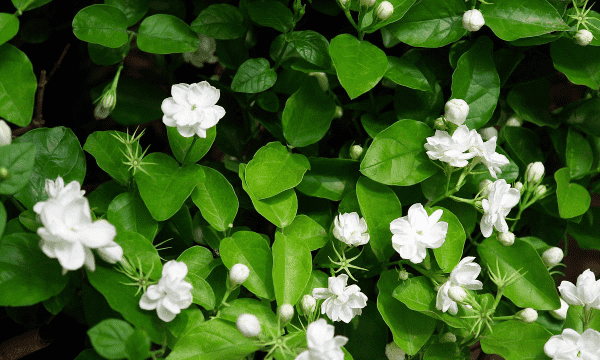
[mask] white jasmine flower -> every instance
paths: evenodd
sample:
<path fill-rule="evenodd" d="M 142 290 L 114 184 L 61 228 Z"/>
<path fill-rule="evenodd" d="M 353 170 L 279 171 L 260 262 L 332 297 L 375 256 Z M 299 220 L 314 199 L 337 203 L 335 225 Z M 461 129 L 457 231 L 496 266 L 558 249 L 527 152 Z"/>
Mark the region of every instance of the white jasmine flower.
<path fill-rule="evenodd" d="M 386 345 L 385 352 L 386 356 L 388 360 L 404 360 L 406 355 L 405 351 L 400 348 L 396 343 L 392 341 Z"/>
<path fill-rule="evenodd" d="M 498 131 L 495 127 L 491 126 L 493 127 L 489 127 L 483 128 L 478 130 L 478 132 L 484 140 L 489 140 L 494 137 L 498 137 Z"/>
<path fill-rule="evenodd" d="M 436 297 L 436 309 L 440 310 L 440 311 L 444 312 L 448 311 L 452 315 L 456 315 L 458 311 L 458 307 L 456 302 L 449 297 L 449 290 L 452 286 L 456 286 L 450 281 L 446 281 L 438 290 Z"/>
<path fill-rule="evenodd" d="M 306 332 L 308 349 L 298 355 L 295 360 L 344 360 L 344 353 L 341 349 L 347 342 L 349 338 L 342 336 L 334 336 L 335 329 L 333 325 L 328 324 L 325 319 L 320 318 L 316 321 L 309 324 Z"/>
<path fill-rule="evenodd" d="M 467 293 L 466 292 L 462 287 L 453 285 L 448 289 L 448 295 L 451 300 L 457 303 L 463 303 L 467 297 Z"/>
<path fill-rule="evenodd" d="M 204 63 L 215 64 L 219 59 L 215 56 L 216 46 L 216 42 L 214 38 L 207 36 L 203 34 L 198 34 L 200 41 L 198 48 L 195 52 L 189 52 L 183 53 L 184 61 L 190 63 L 194 66 L 201 69 L 204 65 Z"/>
<path fill-rule="evenodd" d="M 447 163 L 454 167 L 463 167 L 468 164 L 468 160 L 476 156 L 475 153 L 466 152 L 471 147 L 474 135 L 478 133 L 474 130 L 469 131 L 466 125 L 460 125 L 454 132 L 451 137 L 448 132 L 441 130 L 436 130 L 435 135 L 427 138 L 427 143 L 423 146 L 426 148 L 428 157 L 433 160 L 439 160 Z"/>
<path fill-rule="evenodd" d="M 384 21 L 391 17 L 394 11 L 394 6 L 388 1 L 384 1 L 380 3 L 375 12 L 376 16 L 378 17 L 380 21 Z"/>
<path fill-rule="evenodd" d="M 559 291 L 563 299 L 570 305 L 579 305 L 584 306 L 589 309 L 590 308 L 600 309 L 600 280 L 596 281 L 594 273 L 588 269 L 578 276 L 576 285 L 568 281 L 562 281 L 558 288 Z"/>
<path fill-rule="evenodd" d="M 225 110 L 220 106 L 216 104 L 220 96 L 220 91 L 205 81 L 191 85 L 185 84 L 177 84 L 172 86 L 171 93 L 173 96 L 163 100 L 161 107 L 164 114 L 163 121 L 167 126 L 176 127 L 179 133 L 185 137 L 190 137 L 195 134 L 202 138 L 206 138 L 206 130 L 216 125 L 221 118 L 225 115 Z"/>
<path fill-rule="evenodd" d="M 518 127 L 522 126 L 523 121 L 516 115 L 512 115 L 507 121 L 505 125 L 508 126 Z"/>
<path fill-rule="evenodd" d="M 508 232 L 509 230 L 505 218 L 513 207 L 518 204 L 520 197 L 520 193 L 517 189 L 511 188 L 503 178 L 494 182 L 491 186 L 488 198 L 482 200 L 482 205 L 484 212 L 480 225 L 481 231 L 484 237 L 488 237 L 491 236 L 494 227 L 500 232 Z"/>
<path fill-rule="evenodd" d="M 400 255 L 404 259 L 408 259 L 414 263 L 421 263 L 427 254 L 426 248 L 437 248 L 441 247 L 445 240 L 448 229 L 448 223 L 443 221 L 439 221 L 444 211 L 438 208 L 430 217 L 420 203 L 416 203 L 411 206 L 408 211 L 408 215 L 394 220 L 390 224 L 390 229 L 392 233 L 392 246 Z"/>
<path fill-rule="evenodd" d="M 538 317 L 538 315 L 537 311 L 531 308 L 525 308 L 516 314 L 518 318 L 522 321 L 526 323 L 531 323 L 536 321 Z"/>
<path fill-rule="evenodd" d="M 359 287 L 355 284 L 347 286 L 348 275 L 342 274 L 335 277 L 329 277 L 328 282 L 328 288 L 317 288 L 313 289 L 313 297 L 317 299 L 325 299 L 321 306 L 321 313 L 326 315 L 333 321 L 342 321 L 348 324 L 353 317 L 362 313 L 362 308 L 366 307 L 367 296 L 361 292 Z"/>
<path fill-rule="evenodd" d="M 465 121 L 468 115 L 469 111 L 469 106 L 464 100 L 460 99 L 452 99 L 445 103 L 445 111 L 444 116 L 446 120 L 453 123 L 457 125 L 462 125 Z"/>
<path fill-rule="evenodd" d="M 313 313 L 316 308 L 316 299 L 312 296 L 308 294 L 307 294 L 302 297 L 301 302 L 301 307 L 302 313 L 306 316 L 307 316 Z"/>
<path fill-rule="evenodd" d="M 85 191 L 81 190 L 79 182 L 75 181 L 71 181 L 65 188 L 64 179 L 59 175 L 56 180 L 46 179 L 45 184 L 45 190 L 47 194 L 50 199 L 59 199 L 57 198 L 67 199 L 67 195 L 71 195 L 75 197 L 84 197 Z M 41 207 L 46 202 L 38 202 L 35 206 Z"/>
<path fill-rule="evenodd" d="M 261 332 L 261 327 L 260 323 L 258 319 L 255 315 L 249 314 L 241 314 L 236 321 L 236 326 L 241 333 L 246 337 L 250 338 L 257 337 Z"/>
<path fill-rule="evenodd" d="M 172 321 L 181 310 L 189 307 L 192 303 L 193 298 L 191 293 L 192 285 L 183 279 L 187 276 L 188 269 L 185 263 L 172 260 L 163 265 L 162 276 L 158 283 L 154 285 L 150 285 L 139 301 L 140 308 L 147 310 L 157 310 L 158 317 L 163 321 L 168 322 Z"/>
<path fill-rule="evenodd" d="M 497 138 L 493 137 L 489 140 L 485 142 L 477 132 L 473 138 L 473 139 L 473 144 L 470 149 L 471 152 L 476 154 L 476 159 L 484 164 L 488 169 L 492 177 L 497 178 L 497 173 L 502 173 L 501 167 L 510 163 L 506 156 L 500 154 L 495 151 Z"/>
<path fill-rule="evenodd" d="M 528 164 L 528 165 L 525 172 L 525 178 L 528 184 L 535 184 L 539 183 L 542 179 L 544 175 L 545 171 L 545 167 L 542 163 L 538 161 L 539 162 L 535 162 Z"/>
<path fill-rule="evenodd" d="M 487 179 L 480 181 L 478 188 L 479 186 L 479 191 L 481 196 L 483 197 L 487 197 L 489 194 L 490 189 L 490 185 L 494 183 L 491 180 Z"/>
<path fill-rule="evenodd" d="M 481 29 L 485 23 L 484 17 L 480 11 L 476 9 L 472 9 L 467 11 L 463 14 L 462 23 L 464 29 L 471 32 L 477 31 Z"/>
<path fill-rule="evenodd" d="M 518 192 L 523 192 L 523 184 L 519 181 L 518 181 L 512 186 L 516 189 L 520 191 Z"/>
<path fill-rule="evenodd" d="M 294 315 L 294 309 L 292 305 L 288 304 L 284 304 L 279 307 L 278 312 L 279 318 L 284 322 L 282 323 L 287 323 Z"/>
<path fill-rule="evenodd" d="M 249 275 L 249 268 L 244 264 L 239 263 L 234 265 L 233 265 L 230 271 L 229 276 L 230 284 L 232 287 L 236 287 L 240 285 L 245 282 Z"/>
<path fill-rule="evenodd" d="M 481 271 L 481 266 L 473 261 L 476 257 L 464 257 L 452 271 L 447 282 L 442 285 L 438 291 L 436 298 L 436 308 L 444 312 L 448 311 L 451 315 L 455 315 L 458 310 L 457 303 L 449 297 L 449 291 L 451 287 L 463 287 L 470 290 L 481 290 L 483 285 L 482 282 L 476 279 Z"/>
<path fill-rule="evenodd" d="M 563 250 L 557 247 L 551 247 L 542 253 L 542 260 L 546 266 L 547 268 L 551 268 L 555 266 L 562 261 L 562 260 L 564 256 Z"/>
<path fill-rule="evenodd" d="M 0 119 L 0 146 L 7 145 L 11 143 L 12 139 L 12 134 L 11 130 L 9 126 L 4 120 Z"/>
<path fill-rule="evenodd" d="M 551 310 L 550 313 L 552 316 L 558 320 L 564 320 L 566 319 L 569 306 L 569 304 L 561 298 L 560 297 L 560 301 L 561 305 L 559 309 Z"/>
<path fill-rule="evenodd" d="M 515 235 L 511 232 L 503 232 L 498 235 L 498 241 L 504 246 L 510 246 L 514 244 L 515 239 Z"/>
<path fill-rule="evenodd" d="M 350 246 L 358 246 L 368 243 L 370 236 L 369 236 L 366 222 L 364 218 L 360 218 L 356 212 L 340 214 L 334 219 L 334 226 L 333 233 L 334 237 Z"/>
<path fill-rule="evenodd" d="M 581 334 L 572 329 L 567 328 L 559 335 L 554 335 L 548 340 L 544 346 L 544 350 L 545 354 L 555 360 L 596 360 L 600 359 L 600 333 L 593 329 L 587 329 Z"/>
<path fill-rule="evenodd" d="M 584 29 L 580 29 L 575 35 L 574 37 L 575 43 L 582 46 L 586 46 L 590 44 L 594 38 L 592 33 L 588 30 Z"/>

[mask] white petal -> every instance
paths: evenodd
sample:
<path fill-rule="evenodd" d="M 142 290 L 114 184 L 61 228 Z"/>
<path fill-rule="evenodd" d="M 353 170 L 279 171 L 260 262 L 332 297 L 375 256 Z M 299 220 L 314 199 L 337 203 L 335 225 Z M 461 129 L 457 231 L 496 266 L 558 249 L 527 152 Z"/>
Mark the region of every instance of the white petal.
<path fill-rule="evenodd" d="M 111 244 L 116 236 L 116 227 L 104 219 L 100 219 L 81 228 L 77 229 L 77 232 L 79 239 L 83 245 L 93 249 L 105 246 Z"/>

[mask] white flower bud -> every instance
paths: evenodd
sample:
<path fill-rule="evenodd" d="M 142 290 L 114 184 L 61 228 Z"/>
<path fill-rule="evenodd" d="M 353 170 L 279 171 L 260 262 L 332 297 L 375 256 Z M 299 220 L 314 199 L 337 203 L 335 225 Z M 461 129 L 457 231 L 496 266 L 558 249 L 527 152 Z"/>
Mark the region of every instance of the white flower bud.
<path fill-rule="evenodd" d="M 544 264 L 547 268 L 551 268 L 555 266 L 561 262 L 564 256 L 563 250 L 557 247 L 552 247 L 543 252 L 543 253 L 541 257 Z"/>
<path fill-rule="evenodd" d="M 487 141 L 494 137 L 498 137 L 498 131 L 495 127 L 491 126 L 493 127 L 489 127 L 483 128 L 478 130 L 478 133 L 482 136 L 483 140 L 485 140 Z"/>
<path fill-rule="evenodd" d="M 457 340 L 456 336 L 453 333 L 449 332 L 440 336 L 439 342 L 442 343 L 449 343 L 456 342 Z"/>
<path fill-rule="evenodd" d="M 392 343 L 387 344 L 385 349 L 385 353 L 388 360 L 404 360 L 406 355 L 405 351 L 404 351 L 394 342 L 390 342 Z"/>
<path fill-rule="evenodd" d="M 466 300 L 467 295 L 466 291 L 460 286 L 452 286 L 448 291 L 448 295 L 451 300 L 456 302 L 458 303 L 462 303 Z"/>
<path fill-rule="evenodd" d="M 321 72 L 312 72 L 308 75 L 315 77 L 318 81 L 318 82 L 323 91 L 327 91 L 329 89 L 329 85 L 327 76 L 325 73 Z"/>
<path fill-rule="evenodd" d="M 376 10 L 376 16 L 381 20 L 379 21 L 384 21 L 391 17 L 394 11 L 394 6 L 388 1 L 384 1 L 379 4 L 379 5 Z"/>
<path fill-rule="evenodd" d="M 541 162 L 537 162 L 531 163 L 527 166 L 525 174 L 525 178 L 529 184 L 535 184 L 539 183 L 542 179 L 544 175 L 545 170 L 544 166 Z"/>
<path fill-rule="evenodd" d="M 520 320 L 526 323 L 531 323 L 536 321 L 538 317 L 538 315 L 537 311 L 531 308 L 525 308 L 517 313 L 516 315 L 518 316 Z"/>
<path fill-rule="evenodd" d="M 246 337 L 250 338 L 258 336 L 261 332 L 261 326 L 259 321 L 257 317 L 251 314 L 241 314 L 236 321 L 236 325 L 239 331 Z"/>
<path fill-rule="evenodd" d="M 377 0 L 360 0 L 360 6 L 365 8 L 368 9 L 375 5 L 376 1 Z"/>
<path fill-rule="evenodd" d="M 593 39 L 593 34 L 589 31 L 585 29 L 581 29 L 576 33 L 574 37 L 575 43 L 582 46 L 586 46 L 590 44 Z"/>
<path fill-rule="evenodd" d="M 521 192 L 522 192 L 523 186 L 523 184 L 519 181 L 515 183 L 513 187 Z"/>
<path fill-rule="evenodd" d="M 354 160 L 355 160 L 359 159 L 363 152 L 363 148 L 359 145 L 353 145 L 350 149 L 350 157 Z"/>
<path fill-rule="evenodd" d="M 541 198 L 542 197 L 546 194 L 547 190 L 546 186 L 542 185 L 538 185 L 534 191 L 534 195 Z"/>
<path fill-rule="evenodd" d="M 508 126 L 518 127 L 522 126 L 522 121 L 518 116 L 514 115 L 507 120 L 507 121 L 505 125 Z"/>
<path fill-rule="evenodd" d="M 471 32 L 477 31 L 481 29 L 485 23 L 484 17 L 480 11 L 476 9 L 472 9 L 467 11 L 463 14 L 462 23 L 464 29 Z"/>
<path fill-rule="evenodd" d="M 487 198 L 489 196 L 490 190 L 490 185 L 494 184 L 493 183 L 491 180 L 487 179 L 485 179 L 479 183 L 479 187 L 480 195 Z"/>
<path fill-rule="evenodd" d="M 96 119 L 103 119 L 107 118 L 110 114 L 111 113 L 111 109 L 103 107 L 100 103 L 99 105 L 97 105 L 94 111 L 94 115 Z"/>
<path fill-rule="evenodd" d="M 469 106 L 464 100 L 460 99 L 450 99 L 445 105 L 445 112 L 444 116 L 446 120 L 453 123 L 457 125 L 462 125 L 465 121 L 468 115 L 469 111 Z"/>
<path fill-rule="evenodd" d="M 565 320 L 567 316 L 567 312 L 569 307 L 569 305 L 566 301 L 561 298 L 560 297 L 560 301 L 561 305 L 560 308 L 555 310 L 551 310 L 550 313 L 552 316 L 558 320 Z"/>
<path fill-rule="evenodd" d="M 498 240 L 500 243 L 501 244 L 505 246 L 510 246 L 513 244 L 514 244 L 515 239 L 515 235 L 511 232 L 503 232 L 498 235 Z"/>
<path fill-rule="evenodd" d="M 342 107 L 338 106 L 336 106 L 335 109 L 334 118 L 337 119 L 341 118 L 343 115 L 343 111 Z"/>
<path fill-rule="evenodd" d="M 9 126 L 4 120 L 0 120 L 0 146 L 7 145 L 11 143 L 12 139 L 12 134 L 11 130 Z"/>
<path fill-rule="evenodd" d="M 316 299 L 312 296 L 307 294 L 306 296 L 305 294 L 301 300 L 301 308 L 304 315 L 308 315 L 313 313 L 315 311 L 316 307 Z"/>
<path fill-rule="evenodd" d="M 116 104 L 116 94 L 113 94 L 115 93 L 108 91 L 103 97 L 101 101 L 101 105 L 105 108 L 111 109 L 115 109 L 114 108 Z"/>
<path fill-rule="evenodd" d="M 279 318 L 285 323 L 287 323 L 294 315 L 294 308 L 292 305 L 288 304 L 284 304 L 279 307 L 278 312 Z"/>
<path fill-rule="evenodd" d="M 229 277 L 230 283 L 230 285 L 234 287 L 240 285 L 245 282 L 249 275 L 249 269 L 246 265 L 239 263 L 234 265 L 233 265 L 230 271 Z"/>
<path fill-rule="evenodd" d="M 201 227 L 196 225 L 193 231 L 193 241 L 201 245 L 205 245 L 206 243 L 203 238 L 203 232 Z"/>

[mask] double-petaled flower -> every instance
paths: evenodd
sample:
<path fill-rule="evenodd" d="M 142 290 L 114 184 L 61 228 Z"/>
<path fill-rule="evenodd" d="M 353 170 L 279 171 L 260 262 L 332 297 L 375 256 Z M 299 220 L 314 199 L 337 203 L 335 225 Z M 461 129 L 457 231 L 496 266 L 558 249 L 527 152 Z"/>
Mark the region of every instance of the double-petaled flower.
<path fill-rule="evenodd" d="M 341 336 L 334 336 L 334 326 L 327 323 L 325 319 L 320 319 L 309 324 L 306 332 L 308 349 L 299 354 L 294 360 L 344 360 L 344 353 L 340 348 L 347 343 L 348 338 Z"/>
<path fill-rule="evenodd" d="M 450 314 L 455 315 L 458 310 L 457 303 L 450 298 L 448 292 L 451 287 L 456 286 L 471 290 L 478 290 L 482 289 L 482 282 L 476 279 L 481 271 L 480 265 L 474 262 L 475 257 L 464 257 L 459 263 L 451 272 L 448 281 L 446 282 L 439 288 L 436 299 L 436 308 L 444 312 L 448 311 Z"/>
<path fill-rule="evenodd" d="M 504 179 L 500 179 L 489 185 L 489 194 L 487 198 L 482 200 L 482 205 L 484 213 L 480 223 L 481 232 L 485 238 L 491 236 L 494 227 L 500 232 L 504 233 L 509 231 L 505 218 L 513 207 L 518 204 L 521 195 L 519 190 L 512 188 Z"/>
<path fill-rule="evenodd" d="M 335 277 L 329 277 L 328 282 L 328 288 L 317 288 L 313 289 L 313 297 L 317 299 L 325 299 L 321 306 L 321 313 L 326 315 L 333 321 L 342 321 L 348 324 L 353 317 L 362 313 L 362 308 L 366 307 L 367 296 L 361 292 L 359 287 L 354 284 L 347 287 L 348 275 L 342 274 Z"/>

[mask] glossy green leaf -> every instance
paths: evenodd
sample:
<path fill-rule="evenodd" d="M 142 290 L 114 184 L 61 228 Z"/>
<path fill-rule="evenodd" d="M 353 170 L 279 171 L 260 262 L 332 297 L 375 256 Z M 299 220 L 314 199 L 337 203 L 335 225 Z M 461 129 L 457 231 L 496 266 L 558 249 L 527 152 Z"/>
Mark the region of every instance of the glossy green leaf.
<path fill-rule="evenodd" d="M 42 6 L 50 2 L 52 0 L 12 0 L 13 5 L 20 11 L 26 11 L 34 9 Z"/>
<path fill-rule="evenodd" d="M 293 46 L 294 50 L 300 57 L 308 62 L 324 69 L 330 69 L 332 64 L 331 58 L 328 51 L 329 47 L 329 43 L 323 35 L 311 30 L 307 30 L 305 31 L 296 31 L 289 34 L 289 46 Z"/>
<path fill-rule="evenodd" d="M 365 40 L 360 41 L 353 36 L 348 34 L 341 34 L 332 39 L 329 48 L 329 52 L 336 70 L 339 81 L 349 95 L 350 99 L 354 99 L 371 89 L 379 82 L 386 72 L 388 68 L 388 61 L 385 53 L 376 46 Z"/>
<path fill-rule="evenodd" d="M 395 36 L 401 41 L 411 46 L 433 48 L 440 47 L 456 41 L 468 32 L 462 26 L 462 17 L 467 8 L 464 1 L 460 0 L 423 0 L 412 6 L 400 20 L 386 27 Z"/>
<path fill-rule="evenodd" d="M 161 109 L 161 103 L 165 98 L 165 94 L 161 87 L 148 81 L 141 79 L 126 78 L 120 77 L 119 84 L 117 90 L 117 105 L 110 115 L 117 123 L 124 125 L 130 125 L 146 123 L 150 119 L 160 118 L 164 115 Z M 98 94 L 103 90 L 100 87 Z"/>
<path fill-rule="evenodd" d="M 290 153 L 280 142 L 271 142 L 259 149 L 246 167 L 245 172 L 245 181 L 255 197 L 260 200 L 270 198 L 296 186 L 300 183 L 305 172 L 310 168 L 310 164 L 304 155 Z"/>
<path fill-rule="evenodd" d="M 129 360 L 144 360 L 151 356 L 150 350 L 151 348 L 151 340 L 143 330 L 139 329 L 135 329 L 135 331 L 126 339 L 125 344 L 126 353 Z"/>
<path fill-rule="evenodd" d="M 524 2 L 517 0 L 504 0 L 496 2 L 482 3 L 479 8 L 485 19 L 485 22 L 500 39 L 507 41 L 512 41 L 521 38 L 537 36 L 555 31 L 563 31 L 569 29 L 562 19 L 557 10 L 545 0 L 535 0 Z"/>
<path fill-rule="evenodd" d="M 434 84 L 434 93 L 416 90 L 404 86 L 400 86 L 395 89 L 393 100 L 394 102 L 394 111 L 382 114 L 377 117 L 373 117 L 368 123 L 363 121 L 364 126 L 368 126 L 370 135 L 375 135 L 388 127 L 398 120 L 409 119 L 414 119 L 422 121 L 431 120 L 438 118 L 444 107 L 444 97 L 440 84 Z M 377 124 L 375 127 L 373 121 Z"/>
<path fill-rule="evenodd" d="M 1 239 L 5 229 L 7 217 L 6 209 L 2 203 L 0 203 L 0 239 Z"/>
<path fill-rule="evenodd" d="M 280 232 L 275 232 L 275 240 L 272 247 L 273 255 L 273 263 L 272 274 L 276 300 L 279 306 L 286 304 L 294 305 L 299 301 L 303 291 L 309 281 L 312 269 L 312 257 L 309 249 L 304 242 L 300 242 L 293 238 L 289 238 Z"/>
<path fill-rule="evenodd" d="M 530 83 L 520 84 L 512 88 L 507 97 L 508 103 L 520 118 L 533 123 L 539 126 L 549 126 L 553 128 L 557 128 L 559 123 L 551 117 L 549 110 L 551 101 L 550 96 L 550 83 L 545 79 L 541 79 Z"/>
<path fill-rule="evenodd" d="M 134 332 L 133 327 L 125 321 L 118 319 L 106 319 L 89 329 L 87 333 L 93 346 L 97 353 L 107 359 L 120 359 L 127 357 L 126 346 L 126 341 Z"/>
<path fill-rule="evenodd" d="M 265 91 L 267 92 L 260 93 L 257 98 L 257 103 L 263 110 L 275 113 L 278 112 L 280 106 L 279 99 L 275 93 L 271 91 Z"/>
<path fill-rule="evenodd" d="M 158 232 L 158 223 L 152 217 L 138 193 L 127 192 L 119 195 L 113 199 L 108 208 L 107 215 L 108 221 L 116 227 L 118 232 L 122 230 L 136 232 L 142 235 L 151 242 Z"/>
<path fill-rule="evenodd" d="M 594 157 L 591 146 L 587 139 L 579 132 L 569 126 L 567 138 L 566 155 L 567 166 L 569 169 L 571 179 L 577 179 L 586 175 L 592 168 Z"/>
<path fill-rule="evenodd" d="M 103 360 L 104 358 L 96 353 L 93 349 L 86 349 L 81 352 L 75 359 L 76 360 Z"/>
<path fill-rule="evenodd" d="M 177 261 L 186 263 L 188 270 L 188 274 L 194 274 L 204 279 L 206 279 L 215 267 L 219 265 L 220 261 L 213 259 L 213 256 L 210 250 L 202 246 L 192 246 L 184 251 L 177 259 Z"/>
<path fill-rule="evenodd" d="M 126 16 L 127 20 L 127 26 L 129 27 L 134 25 L 141 20 L 148 10 L 150 1 L 148 0 L 104 0 L 105 4 L 113 6 L 119 9 Z"/>
<path fill-rule="evenodd" d="M 99 167 L 110 175 L 122 185 L 126 185 L 130 177 L 129 165 L 125 164 L 127 160 L 125 154 L 127 154 L 127 146 L 117 139 L 115 136 L 119 136 L 125 140 L 127 134 L 117 131 L 97 131 L 89 135 L 83 147 L 83 149 L 94 157 Z M 141 154 L 143 150 L 137 141 L 132 144 L 133 150 Z"/>
<path fill-rule="evenodd" d="M 367 151 L 361 163 L 360 168 L 361 173 L 374 180 L 384 184 L 391 185 L 409 186 L 425 180 L 436 172 L 437 168 L 427 156 L 424 146 L 426 138 L 433 135 L 433 131 L 424 123 L 412 120 L 400 120 L 378 134 Z"/>
<path fill-rule="evenodd" d="M 192 147 L 193 137 L 189 137 L 187 138 L 180 135 L 176 127 L 167 127 L 167 132 L 169 143 L 175 157 L 182 165 L 186 165 L 196 163 L 206 155 L 212 146 L 216 137 L 217 132 L 216 130 L 216 126 L 209 128 L 206 132 L 206 138 L 197 138 Z M 183 164 L 182 162 L 185 157 L 185 161 Z"/>
<path fill-rule="evenodd" d="M 502 133 L 505 139 L 509 149 L 514 158 L 520 160 L 522 165 L 526 166 L 530 163 L 538 161 L 543 161 L 543 155 L 539 145 L 539 137 L 535 132 L 527 128 L 510 126 L 504 126 L 502 129 Z"/>
<path fill-rule="evenodd" d="M 0 88 L 3 96 L 0 97 L 0 117 L 10 122 L 23 127 L 28 125 L 31 121 L 33 113 L 35 92 L 37 88 L 37 82 L 36 77 L 33 72 L 33 67 L 27 56 L 20 50 L 9 44 L 4 44 L 0 46 Z M 17 87 L 13 84 L 19 84 Z"/>
<path fill-rule="evenodd" d="M 211 310 L 214 309 L 216 301 L 215 295 L 209 283 L 203 278 L 193 273 L 188 273 L 185 279 L 187 281 L 192 285 L 192 291 L 193 303 L 201 306 L 207 310 Z"/>
<path fill-rule="evenodd" d="M 434 92 L 435 88 L 435 80 L 433 76 L 425 66 L 420 63 L 421 54 L 416 51 L 409 51 L 400 58 L 392 56 L 388 56 L 389 67 L 385 74 L 385 78 L 390 80 L 399 85 L 405 86 L 413 89 L 430 92 Z"/>
<path fill-rule="evenodd" d="M 254 58 L 246 61 L 240 66 L 231 84 L 231 88 L 233 91 L 247 93 L 258 93 L 266 90 L 273 86 L 277 79 L 277 73 L 271 68 L 268 60 L 264 58 Z"/>
<path fill-rule="evenodd" d="M 530 307 L 537 310 L 551 310 L 560 307 L 560 302 L 554 281 L 542 261 L 539 254 L 529 243 L 517 240 L 512 246 L 507 247 L 500 244 L 494 234 L 481 243 L 477 248 L 483 264 L 488 270 L 504 277 L 514 275 L 517 271 L 522 276 L 515 282 L 505 288 L 503 294 L 516 305 L 523 308 Z"/>
<path fill-rule="evenodd" d="M 442 216 L 440 220 L 448 223 L 448 229 L 445 241 L 441 247 L 433 249 L 436 261 L 441 269 L 447 273 L 451 272 L 461 259 L 466 239 L 466 235 L 462 225 L 458 217 L 447 209 L 439 207 L 435 207 L 428 210 L 429 215 L 440 208 L 443 212 Z"/>
<path fill-rule="evenodd" d="M 359 165 L 357 161 L 345 159 L 335 159 L 315 157 L 308 158 L 310 165 L 310 169 L 304 175 L 300 184 L 297 185 L 297 190 L 309 196 L 323 198 L 335 201 L 339 201 L 353 189 L 360 175 L 359 171 Z"/>
<path fill-rule="evenodd" d="M 270 300 L 275 298 L 275 294 L 273 286 L 273 259 L 270 247 L 260 235 L 256 233 L 247 231 L 241 231 L 233 234 L 229 237 L 222 240 L 219 250 L 224 264 L 230 269 L 234 264 L 241 263 L 249 267 L 250 273 L 243 286 L 260 298 L 265 298 Z"/>
<path fill-rule="evenodd" d="M 311 251 L 323 247 L 329 240 L 329 236 L 326 230 L 321 225 L 311 218 L 305 215 L 298 215 L 291 224 L 285 228 L 285 235 L 289 240 L 305 244 Z"/>
<path fill-rule="evenodd" d="M 552 59 L 555 68 L 566 75 L 571 82 L 578 85 L 585 85 L 592 89 L 596 90 L 600 89 L 600 47 L 590 46 L 585 47 L 575 44 L 573 40 L 564 38 L 553 42 L 550 47 Z"/>
<path fill-rule="evenodd" d="M 272 1 L 268 0 L 266 1 L 260 1 L 249 3 L 247 8 L 248 14 L 253 21 L 259 25 L 273 28 L 283 33 L 286 33 L 294 27 L 292 11 L 279 1 Z"/>
<path fill-rule="evenodd" d="M 423 355 L 423 360 L 465 360 L 464 350 L 461 354 L 458 344 L 453 342 L 454 343 L 440 343 L 434 344 L 427 348 L 427 349 Z M 469 348 L 465 348 L 469 355 L 471 352 Z"/>
<path fill-rule="evenodd" d="M 458 99 L 462 99 L 468 103 L 469 107 L 469 112 L 465 124 L 470 129 L 477 129 L 486 124 L 493 114 L 497 104 L 500 93 L 500 82 L 492 56 L 493 44 L 489 38 L 483 36 L 478 38 L 468 51 L 460 57 L 457 67 L 452 76 L 452 98 Z"/>
<path fill-rule="evenodd" d="M 0 285 L 3 289 L 0 293 L 0 306 L 26 306 L 36 304 L 60 293 L 68 282 L 70 276 L 62 275 L 61 267 L 57 259 L 50 258 L 39 248 L 39 237 L 35 234 L 27 234 L 22 233 L 18 234 L 3 235 L 0 245 Z"/>
<path fill-rule="evenodd" d="M 235 6 L 228 4 L 214 4 L 203 10 L 191 24 L 191 28 L 196 32 L 217 39 L 228 40 L 240 38 L 246 34 L 246 26 L 244 26 L 244 19 L 240 10 Z"/>
<path fill-rule="evenodd" d="M 568 232 L 577 242 L 578 246 L 582 249 L 589 249 L 600 250 L 600 241 L 597 236 L 600 231 L 600 207 L 590 207 L 583 217 L 581 222 L 577 223 L 573 222 L 568 222 Z"/>
<path fill-rule="evenodd" d="M 138 233 L 124 230 L 118 232 L 114 242 L 120 245 L 123 250 L 123 256 L 133 265 L 144 274 L 150 274 L 150 278 L 156 280 L 161 279 L 162 269 L 162 265 L 160 256 L 150 240 Z"/>
<path fill-rule="evenodd" d="M 120 9 L 113 6 L 97 4 L 82 8 L 75 16 L 72 23 L 73 32 L 77 38 L 83 41 L 99 44 L 111 48 L 117 48 L 124 44 L 128 41 L 127 26 L 127 18 Z"/>
<path fill-rule="evenodd" d="M 137 171 L 135 175 L 135 180 L 138 186 L 142 198 L 153 218 L 159 221 L 167 220 L 178 211 L 185 200 L 189 197 L 196 185 L 204 179 L 204 174 L 201 167 L 194 165 L 179 167 L 177 163 L 174 159 L 163 153 L 153 153 L 144 157 L 143 161 L 149 164 L 144 166 L 145 172 L 141 171 Z"/>
<path fill-rule="evenodd" d="M 0 194 L 13 194 L 20 190 L 27 185 L 33 170 L 36 151 L 35 145 L 30 143 L 24 143 L 22 144 L 14 143 L 12 144 L 0 146 L 0 168 L 6 169 L 9 175 L 9 177 L 0 181 Z"/>
<path fill-rule="evenodd" d="M 317 80 L 311 77 L 305 80 L 303 84 L 298 91 L 288 98 L 282 116 L 283 133 L 287 142 L 295 147 L 303 147 L 315 143 L 323 138 L 329 129 L 330 125 L 335 113 L 335 103 L 321 88 Z"/>
<path fill-rule="evenodd" d="M 201 212 L 203 217 L 211 226 L 220 231 L 224 231 L 233 226 L 233 222 L 237 213 L 239 204 L 238 200 L 233 188 L 227 179 L 218 171 L 208 167 L 202 167 L 205 175 L 204 181 L 198 183 L 192 194 L 192 199 Z"/>
<path fill-rule="evenodd" d="M 127 189 L 114 180 L 110 180 L 102 184 L 90 193 L 86 195 L 90 205 L 90 209 L 98 216 L 105 214 L 108 210 L 109 205 L 116 196 L 127 191 Z"/>
<path fill-rule="evenodd" d="M 591 203 L 591 198 L 587 189 L 580 185 L 575 183 L 570 183 L 570 172 L 568 168 L 563 168 L 556 171 L 554 177 L 557 185 L 556 192 L 560 217 L 566 219 L 575 217 L 585 213 L 588 209 Z"/>
<path fill-rule="evenodd" d="M 148 17 L 142 22 L 138 30 L 137 39 L 137 44 L 140 50 L 151 53 L 162 54 L 192 52 L 196 50 L 199 43 L 199 39 L 196 33 L 184 22 L 180 19 L 172 15 L 164 14 L 157 14 Z"/>
<path fill-rule="evenodd" d="M 544 352 L 544 346 L 549 339 L 553 334 L 540 324 L 536 323 L 527 324 L 519 321 L 512 320 L 499 323 L 493 326 L 493 332 L 482 338 L 481 343 L 482 350 L 488 354 L 497 354 L 507 360 L 536 359 L 548 359 Z"/>
<path fill-rule="evenodd" d="M 88 43 L 88 54 L 90 58 L 94 63 L 99 65 L 108 66 L 116 64 L 122 61 L 123 55 L 128 53 L 129 49 L 129 45 L 127 43 L 117 48 L 109 48 L 98 44 L 92 43 Z"/>
<path fill-rule="evenodd" d="M 369 25 L 366 29 L 364 29 L 366 33 L 371 33 L 389 24 L 391 24 L 401 19 L 414 3 L 418 1 L 414 0 L 390 0 L 389 2 L 394 6 L 394 10 L 391 16 L 387 19 L 383 21 L 378 21 L 373 24 Z M 374 7 L 373 5 L 373 12 L 371 17 L 375 16 L 377 8 L 382 1 L 378 1 Z"/>
<path fill-rule="evenodd" d="M 0 45 L 1 45 L 13 38 L 18 32 L 19 28 L 19 22 L 18 18 L 16 14 L 0 13 Z"/>

